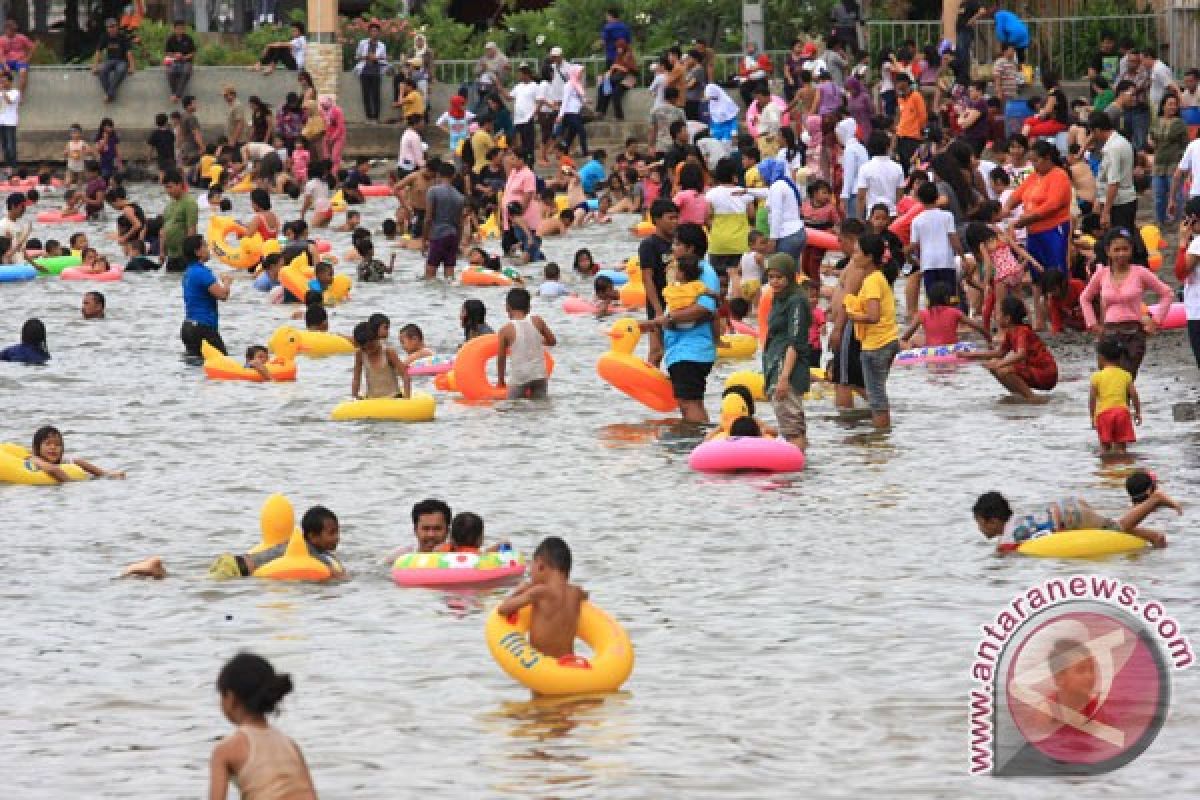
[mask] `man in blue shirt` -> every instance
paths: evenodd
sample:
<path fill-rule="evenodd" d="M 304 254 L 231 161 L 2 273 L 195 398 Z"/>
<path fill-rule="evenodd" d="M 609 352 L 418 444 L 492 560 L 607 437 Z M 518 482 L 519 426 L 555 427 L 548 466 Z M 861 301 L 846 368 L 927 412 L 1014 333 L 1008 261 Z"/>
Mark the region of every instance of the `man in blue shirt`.
<path fill-rule="evenodd" d="M 666 311 L 651 323 L 663 330 L 665 354 L 663 364 L 667 370 L 684 422 L 708 423 L 709 419 L 704 403 L 706 381 L 717 357 L 712 321 L 717 309 L 717 298 L 720 293 L 720 282 L 716 272 L 704 257 L 707 250 L 707 236 L 702 226 L 692 223 L 683 223 L 676 228 L 673 249 L 674 258 L 693 256 L 701 259 L 701 280 L 711 294 L 702 295 L 694 305 L 680 311 Z M 691 325 L 683 329 L 678 325 Z"/>
<path fill-rule="evenodd" d="M 617 40 L 623 40 L 632 46 L 633 40 L 632 33 L 629 28 L 619 17 L 619 10 L 613 6 L 606 10 L 606 22 L 601 31 L 601 35 L 605 50 L 606 66 L 611 67 L 616 57 L 616 44 Z"/>
<path fill-rule="evenodd" d="M 209 253 L 204 237 L 198 234 L 186 236 L 182 246 L 184 258 L 187 264 L 182 281 L 183 297 L 185 308 L 185 319 L 181 328 L 181 338 L 189 357 L 202 358 L 201 343 L 206 341 L 223 354 L 228 354 L 218 331 L 218 300 L 227 300 L 234 275 L 227 272 L 218 280 L 206 263 Z"/>
<path fill-rule="evenodd" d="M 599 184 L 605 180 L 606 176 L 604 164 L 606 157 L 606 151 L 597 149 L 592 152 L 591 159 L 579 169 L 579 176 L 583 192 L 589 197 L 594 197 Z"/>

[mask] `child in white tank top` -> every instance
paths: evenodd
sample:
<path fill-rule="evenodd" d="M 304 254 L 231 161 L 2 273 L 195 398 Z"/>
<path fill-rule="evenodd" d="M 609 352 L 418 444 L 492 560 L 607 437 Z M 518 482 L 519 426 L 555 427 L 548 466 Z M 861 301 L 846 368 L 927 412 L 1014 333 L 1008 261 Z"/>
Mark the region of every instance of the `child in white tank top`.
<path fill-rule="evenodd" d="M 499 343 L 497 361 L 498 385 L 507 386 L 508 399 L 525 398 L 543 398 L 547 395 L 548 383 L 543 348 L 555 346 L 557 339 L 541 317 L 529 314 L 531 301 L 530 294 L 525 288 L 513 288 L 507 295 L 506 308 L 510 321 L 503 326 L 498 333 Z"/>

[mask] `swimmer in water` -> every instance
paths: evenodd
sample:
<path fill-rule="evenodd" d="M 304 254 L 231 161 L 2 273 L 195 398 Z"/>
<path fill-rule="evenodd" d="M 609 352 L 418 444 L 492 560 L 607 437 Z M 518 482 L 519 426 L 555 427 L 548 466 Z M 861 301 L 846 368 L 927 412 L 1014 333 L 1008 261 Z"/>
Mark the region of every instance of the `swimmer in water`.
<path fill-rule="evenodd" d="M 267 348 L 261 345 L 252 345 L 246 349 L 245 362 L 245 367 L 258 373 L 264 381 L 271 381 L 272 378 L 267 368 L 269 357 L 269 352 Z"/>
<path fill-rule="evenodd" d="M 506 541 L 498 542 L 484 549 L 484 522 L 480 516 L 471 512 L 461 512 L 454 517 L 450 527 L 450 540 L 439 545 L 435 548 L 435 552 L 462 553 L 469 553 L 494 552 L 511 545 Z"/>
<path fill-rule="evenodd" d="M 979 530 L 988 539 L 999 538 L 996 549 L 1001 552 L 1015 551 L 1024 542 L 1062 531 L 1094 529 L 1120 531 L 1142 538 L 1156 548 L 1165 548 L 1168 542 L 1162 533 L 1138 527 L 1151 513 L 1163 507 L 1170 508 L 1182 515 L 1181 505 L 1160 490 L 1154 489 L 1118 520 L 1106 517 L 1097 512 L 1082 498 L 1071 497 L 1044 505 L 1036 513 L 1015 515 L 1005 496 L 995 491 L 986 492 L 978 498 L 972 510 Z"/>
<path fill-rule="evenodd" d="M 35 432 L 32 443 L 30 463 L 34 468 L 46 473 L 59 482 L 65 482 L 71 480 L 61 467 L 72 464 L 77 466 L 92 476 L 101 478 L 122 479 L 126 477 L 125 472 L 106 470 L 82 459 L 64 457 L 64 439 L 60 431 L 52 426 L 44 426 Z"/>
<path fill-rule="evenodd" d="M 307 510 L 301 520 L 301 530 L 309 555 L 326 566 L 334 577 L 344 577 L 346 573 L 342 565 L 333 554 L 340 542 L 340 528 L 338 519 L 332 511 L 322 506 L 314 506 Z M 250 576 L 258 569 L 284 556 L 289 543 L 284 542 L 264 551 L 239 555 L 225 553 L 218 556 L 209 568 L 209 578 L 220 579 Z"/>
<path fill-rule="evenodd" d="M 418 325 L 410 323 L 402 327 L 398 333 L 398 340 L 405 354 L 403 358 L 405 365 L 410 367 L 415 361 L 424 358 L 430 358 L 435 355 L 433 350 L 426 346 L 422 330 Z"/>
<path fill-rule="evenodd" d="M 254 654 L 242 652 L 229 661 L 220 672 L 217 683 L 222 713 L 236 728 L 233 734 L 222 739 L 213 749 L 210 761 L 209 800 L 225 800 L 231 780 L 236 782 L 241 798 L 273 798 L 280 800 L 316 800 L 317 795 L 310 772 L 301 751 L 294 741 L 268 723 L 266 716 L 276 711 L 281 700 L 294 689 L 289 675 L 277 673 L 268 661 Z"/>
<path fill-rule="evenodd" d="M 595 297 L 594 301 L 596 308 L 595 317 L 600 318 L 610 315 L 617 309 L 613 308 L 620 305 L 620 296 L 611 278 L 607 276 L 596 276 L 593 282 Z"/>
<path fill-rule="evenodd" d="M 415 546 L 407 545 L 396 548 L 387 556 L 387 564 L 391 564 L 402 555 L 415 552 L 422 553 L 436 552 L 447 540 L 453 514 L 449 505 L 443 501 L 435 498 L 427 498 L 412 505 L 411 514 Z"/>
<path fill-rule="evenodd" d="M 569 582 L 572 559 L 571 551 L 565 541 L 558 537 L 548 537 L 539 544 L 533 555 L 531 570 L 532 579 L 520 586 L 498 606 L 497 612 L 505 616 L 515 613 L 527 606 L 532 606 L 532 616 L 529 634 L 530 643 L 537 650 L 551 658 L 573 655 L 580 610 L 588 595 L 582 588 Z"/>
<path fill-rule="evenodd" d="M 105 319 L 106 301 L 105 297 L 101 292 L 95 291 L 89 291 L 84 294 L 82 302 L 81 311 L 83 319 L 88 320 Z"/>

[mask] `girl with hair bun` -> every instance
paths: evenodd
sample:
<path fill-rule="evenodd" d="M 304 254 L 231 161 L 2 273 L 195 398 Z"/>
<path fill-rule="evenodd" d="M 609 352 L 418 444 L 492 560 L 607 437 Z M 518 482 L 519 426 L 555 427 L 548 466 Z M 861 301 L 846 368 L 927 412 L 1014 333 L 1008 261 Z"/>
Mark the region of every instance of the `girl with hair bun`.
<path fill-rule="evenodd" d="M 242 800 L 316 800 L 316 791 L 304 757 L 295 742 L 267 722 L 266 715 L 276 712 L 279 702 L 294 689 L 290 676 L 276 672 L 270 663 L 258 655 L 242 652 L 225 664 L 218 677 L 217 684 L 222 710 L 228 720 L 237 727 L 234 733 L 220 741 L 213 750 L 210 763 L 210 800 L 226 800 L 230 780 L 236 781 Z"/>

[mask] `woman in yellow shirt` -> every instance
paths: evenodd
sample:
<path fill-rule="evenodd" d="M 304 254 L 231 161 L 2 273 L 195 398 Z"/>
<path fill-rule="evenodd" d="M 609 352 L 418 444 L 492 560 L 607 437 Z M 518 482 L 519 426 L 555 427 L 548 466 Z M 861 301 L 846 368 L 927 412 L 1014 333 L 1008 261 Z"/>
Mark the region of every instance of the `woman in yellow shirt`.
<path fill-rule="evenodd" d="M 869 234 L 860 238 L 857 248 L 868 270 L 858 293 L 843 298 L 848 318 L 854 323 L 855 335 L 861 344 L 861 360 L 865 387 L 874 425 L 878 429 L 885 429 L 891 426 L 889 402 L 886 385 L 891 366 L 899 349 L 894 294 L 888 278 L 882 271 L 887 247 L 881 236 Z"/>

